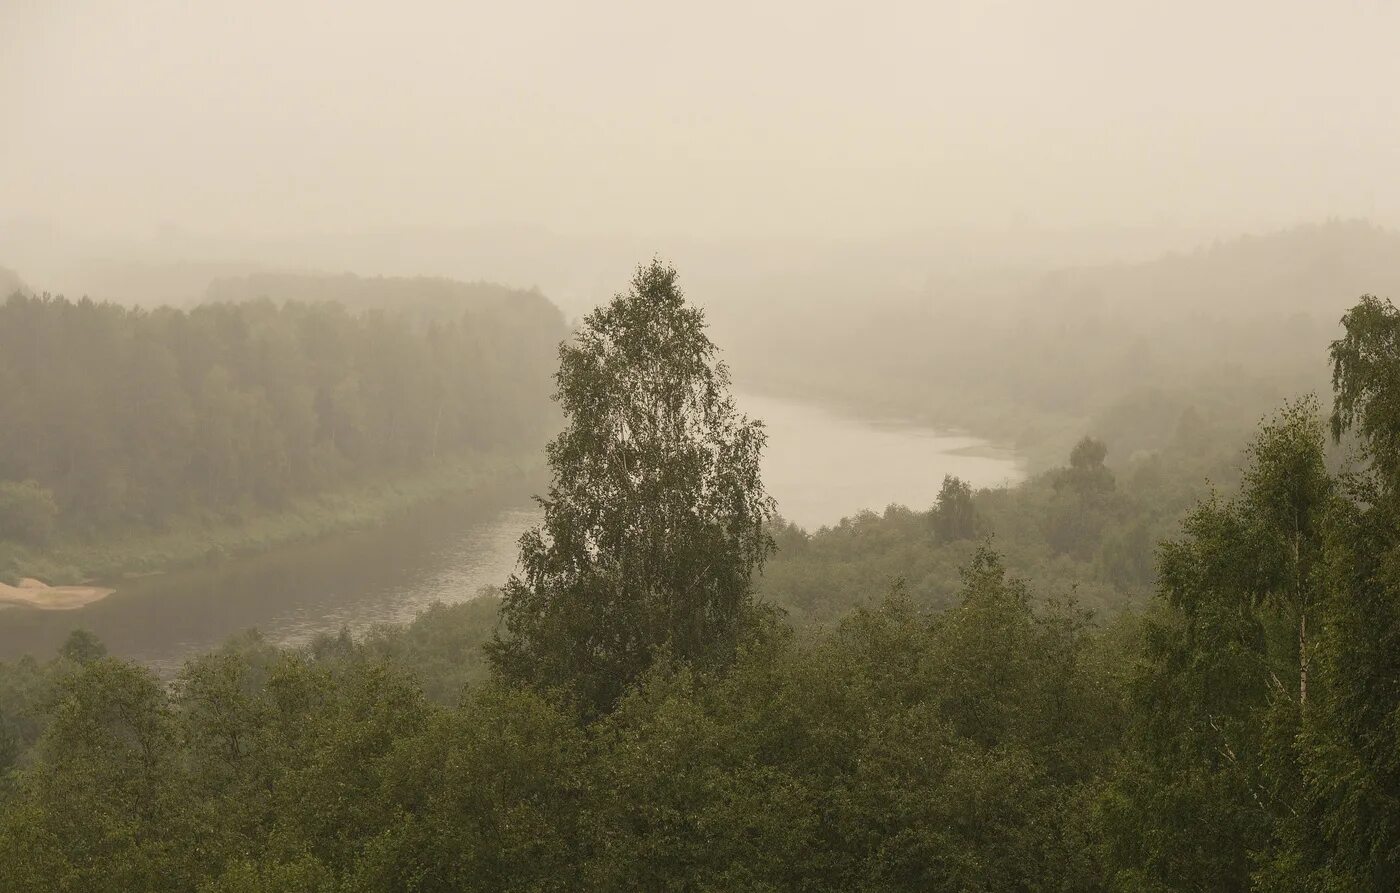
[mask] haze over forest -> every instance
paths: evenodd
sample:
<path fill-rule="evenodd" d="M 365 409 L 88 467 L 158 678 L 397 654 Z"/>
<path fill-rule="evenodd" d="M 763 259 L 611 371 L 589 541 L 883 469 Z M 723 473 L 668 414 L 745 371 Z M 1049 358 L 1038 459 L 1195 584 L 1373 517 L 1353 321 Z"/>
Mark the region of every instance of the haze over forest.
<path fill-rule="evenodd" d="M 620 890 L 1347 892 L 1400 890 L 1400 415 L 1400 2 L 1357 0 L 661 3 L 0 0 L 0 893 L 343 893 Z"/>

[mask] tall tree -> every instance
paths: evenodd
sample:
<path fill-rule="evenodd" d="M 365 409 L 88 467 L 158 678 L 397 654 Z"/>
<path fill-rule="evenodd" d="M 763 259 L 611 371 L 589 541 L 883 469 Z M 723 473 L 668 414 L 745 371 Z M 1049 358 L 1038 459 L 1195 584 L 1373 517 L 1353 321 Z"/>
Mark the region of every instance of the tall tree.
<path fill-rule="evenodd" d="M 979 521 L 973 501 L 972 486 L 955 476 L 945 475 L 931 515 L 936 542 L 943 543 L 974 538 L 978 531 Z"/>
<path fill-rule="evenodd" d="M 605 711 L 650 665 L 663 647 L 675 659 L 704 668 L 722 664 L 731 658 L 752 605 L 751 578 L 773 547 L 765 528 L 775 510 L 760 481 L 759 460 L 766 439 L 761 424 L 737 413 L 730 393 L 728 372 L 706 334 L 702 311 L 686 303 L 673 268 L 656 260 L 638 268 L 629 290 L 589 315 L 574 338 L 561 346 L 556 397 L 568 418 L 568 426 L 547 448 L 554 479 L 542 502 L 544 523 L 521 538 L 521 574 L 511 578 L 503 592 L 502 615 L 506 632 L 489 645 L 493 664 L 504 677 L 544 688 L 568 688 L 586 712 Z"/>
<path fill-rule="evenodd" d="M 1342 317 L 1344 336 L 1331 344 L 1330 351 L 1333 367 L 1334 408 L 1330 419 L 1333 436 L 1337 439 L 1354 428 L 1359 435 L 1363 452 L 1383 485 L 1393 494 L 1400 494 L 1400 311 L 1389 301 L 1366 295 Z"/>
<path fill-rule="evenodd" d="M 1400 313 L 1391 302 L 1365 296 L 1341 318 L 1345 334 L 1331 345 L 1334 397 L 1331 425 L 1334 440 L 1354 432 L 1364 466 L 1342 477 L 1346 495 L 1330 527 L 1326 572 L 1328 595 L 1312 650 L 1316 697 L 1311 696 L 1302 742 L 1306 784 L 1298 818 L 1287 830 L 1285 852 L 1270 869 L 1275 889 L 1400 889 L 1400 723 L 1400 560 Z"/>
<path fill-rule="evenodd" d="M 1085 435 L 1070 453 L 1070 465 L 1053 473 L 1050 478 L 1054 494 L 1050 502 L 1045 520 L 1045 536 L 1054 551 L 1060 554 L 1067 554 L 1088 561 L 1100 547 L 1105 528 L 1111 520 L 1110 513 L 1114 502 L 1116 483 L 1113 472 L 1104 464 L 1109 450 L 1104 442 Z"/>
<path fill-rule="evenodd" d="M 1109 450 L 1104 442 L 1091 436 L 1085 436 L 1073 448 L 1070 455 L 1070 466 L 1061 472 L 1055 482 L 1056 489 L 1067 488 L 1085 497 L 1111 491 L 1116 487 L 1113 473 L 1104 465 Z"/>
<path fill-rule="evenodd" d="M 1324 465 L 1322 424 L 1313 398 L 1286 406 L 1250 446 L 1242 493 L 1233 500 L 1212 496 L 1184 519 L 1182 539 L 1162 544 L 1159 581 L 1164 599 L 1145 624 L 1143 662 L 1133 683 L 1134 723 L 1128 735 L 1128 754 L 1105 800 L 1109 849 L 1123 885 L 1139 889 L 1248 889 L 1256 865 L 1273 860 L 1283 828 L 1297 815 L 1305 773 L 1298 746 L 1310 702 L 1311 628 L 1324 599 L 1322 569 L 1330 514 L 1335 507 L 1334 484 Z"/>

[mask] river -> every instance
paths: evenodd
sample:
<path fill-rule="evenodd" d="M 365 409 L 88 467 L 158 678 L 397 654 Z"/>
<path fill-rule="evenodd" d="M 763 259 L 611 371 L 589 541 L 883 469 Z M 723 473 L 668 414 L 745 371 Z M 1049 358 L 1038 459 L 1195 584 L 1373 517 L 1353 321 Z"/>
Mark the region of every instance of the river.
<path fill-rule="evenodd" d="M 476 494 L 470 506 L 443 504 L 416 510 L 378 528 L 279 549 L 263 554 L 123 583 L 115 594 L 100 602 L 72 611 L 43 611 L 14 607 L 0 610 L 0 661 L 28 653 L 48 657 L 74 628 L 94 631 L 115 655 L 139 661 L 167 676 L 191 655 L 213 648 L 233 634 L 255 627 L 277 644 L 303 644 L 322 632 L 361 631 L 376 623 L 407 621 L 435 601 L 452 602 L 471 598 L 485 586 L 500 585 L 515 567 L 517 538 L 540 517 L 528 492 L 505 491 Z M 865 508 L 879 510 L 894 502 L 924 508 L 932 503 L 945 474 L 955 474 L 978 486 L 1010 485 L 1023 477 L 1023 466 L 1014 454 L 973 438 L 908 424 L 855 419 L 803 402 L 742 393 L 737 400 L 742 411 L 765 422 L 768 438 L 763 477 L 783 516 L 809 529 L 830 525 Z"/>

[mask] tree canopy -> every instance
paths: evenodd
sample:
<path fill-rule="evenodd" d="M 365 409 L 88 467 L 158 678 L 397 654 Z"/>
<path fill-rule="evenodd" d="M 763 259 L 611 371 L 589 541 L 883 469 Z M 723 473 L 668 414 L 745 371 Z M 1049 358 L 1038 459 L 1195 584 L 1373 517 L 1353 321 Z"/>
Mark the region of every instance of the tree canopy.
<path fill-rule="evenodd" d="M 538 295 L 519 293 L 475 312 L 421 323 L 377 309 L 354 313 L 334 304 L 257 301 L 147 310 L 100 303 L 15 294 L 0 306 L 0 541 L 40 545 L 54 532 L 73 536 L 120 527 L 157 527 L 202 509 L 231 511 L 243 506 L 275 506 L 295 495 L 420 468 L 434 460 L 471 451 L 535 449 L 552 423 L 547 397 L 551 353 L 565 331 L 561 314 Z"/>
<path fill-rule="evenodd" d="M 674 659 L 701 667 L 717 667 L 731 660 L 752 606 L 751 578 L 772 547 L 766 527 L 774 511 L 760 480 L 759 463 L 764 437 L 762 426 L 736 412 L 726 369 L 705 332 L 703 312 L 686 303 L 674 269 L 655 261 L 638 269 L 628 290 L 588 316 L 574 337 L 560 348 L 557 397 L 568 424 L 547 449 L 553 480 L 541 502 L 545 521 L 521 539 L 521 571 L 503 589 L 502 613 L 506 634 L 492 644 L 493 661 L 504 676 L 546 689 L 568 687 L 587 709 L 604 709 L 645 672 L 662 649 Z"/>

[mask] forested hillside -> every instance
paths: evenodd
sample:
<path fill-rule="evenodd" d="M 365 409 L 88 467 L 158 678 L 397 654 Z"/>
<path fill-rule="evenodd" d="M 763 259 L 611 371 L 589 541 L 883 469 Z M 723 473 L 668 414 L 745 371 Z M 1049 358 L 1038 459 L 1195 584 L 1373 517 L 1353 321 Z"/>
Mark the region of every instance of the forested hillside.
<path fill-rule="evenodd" d="M 566 332 L 560 313 L 538 294 L 500 292 L 499 299 L 422 323 L 380 311 L 355 312 L 337 304 L 258 301 L 148 310 L 60 298 L 12 296 L 0 310 L 0 539 L 40 549 L 52 538 L 100 534 L 108 529 L 158 528 L 197 509 L 220 514 L 278 506 L 294 496 L 411 471 L 471 451 L 535 451 L 556 418 L 547 398 L 556 345 Z"/>
<path fill-rule="evenodd" d="M 1232 443 L 1243 442 L 1254 422 L 1291 394 L 1326 389 L 1327 379 L 1314 360 L 1318 346 L 1338 336 L 1337 320 L 1358 293 L 1400 294 L 1400 234 L 1360 222 L 1336 222 L 1221 243 L 1148 262 L 1058 270 L 1019 282 L 1009 277 L 968 275 L 939 281 L 901 297 L 863 296 L 858 305 L 806 299 L 767 305 L 744 326 L 733 326 L 733 349 L 753 381 L 799 394 L 842 401 L 861 411 L 915 415 L 941 425 L 957 424 L 1013 442 L 1041 469 L 1061 459 L 1080 436 L 1089 433 L 1108 443 L 1118 461 L 1166 446 L 1186 413 L 1217 429 Z"/>
<path fill-rule="evenodd" d="M 560 354 L 559 394 L 567 425 L 548 450 L 553 477 L 540 526 L 522 538 L 522 567 L 498 597 L 431 611 L 409 626 L 282 651 L 249 634 L 191 662 L 168 688 L 145 669 L 104 656 L 101 642 L 77 632 L 52 661 L 0 665 L 0 891 L 158 891 L 741 890 L 1382 891 L 1400 886 L 1400 739 L 1397 735 L 1400 580 L 1400 310 L 1368 296 L 1348 311 L 1331 352 L 1333 410 L 1306 396 L 1283 403 L 1243 446 L 1232 485 L 1178 502 L 1186 516 L 1156 550 L 1157 593 L 1145 610 L 1104 620 L 1057 586 L 1011 574 L 985 529 L 1019 511 L 1084 564 L 1095 541 L 1074 517 L 1109 527 L 1133 500 L 1153 501 L 1145 482 L 1121 495 L 1100 441 L 1081 440 L 1063 468 L 1033 484 L 1019 508 L 949 479 L 933 511 L 847 525 L 798 545 L 776 522 L 756 467 L 764 431 L 736 413 L 702 317 L 683 302 L 674 271 L 652 263 L 612 305 L 589 316 Z M 901 581 L 834 580 L 850 597 L 786 615 L 756 593 L 775 538 L 781 561 L 799 567 L 836 536 L 857 552 L 867 530 L 900 548 L 870 548 L 901 578 L 930 551 L 957 547 L 962 569 L 944 599 L 928 600 Z M 1329 466 L 1327 442 L 1354 437 L 1344 471 Z"/>

